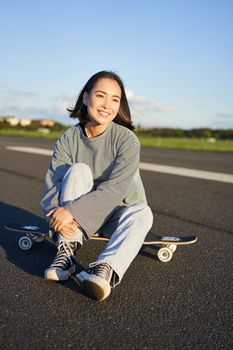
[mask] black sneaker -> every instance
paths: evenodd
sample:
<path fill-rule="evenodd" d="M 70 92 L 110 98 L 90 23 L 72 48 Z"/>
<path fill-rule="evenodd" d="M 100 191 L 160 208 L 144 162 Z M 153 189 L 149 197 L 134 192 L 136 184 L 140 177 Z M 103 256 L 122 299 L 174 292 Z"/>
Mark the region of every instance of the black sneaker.
<path fill-rule="evenodd" d="M 76 242 L 68 242 L 60 241 L 57 248 L 58 250 L 53 262 L 52 263 L 49 267 L 49 268 L 45 270 L 44 277 L 49 280 L 58 281 L 63 281 L 68 279 L 70 275 L 71 274 L 75 272 L 76 266 L 75 254 L 78 248 L 78 243 Z"/>
<path fill-rule="evenodd" d="M 90 297 L 98 301 L 102 301 L 107 298 L 110 294 L 111 290 L 111 286 L 110 284 L 113 273 L 113 271 L 111 267 L 106 263 L 102 263 L 95 266 L 89 268 L 87 272 L 83 271 L 80 273 L 76 275 L 77 280 L 82 284 L 86 292 L 89 296 Z"/>

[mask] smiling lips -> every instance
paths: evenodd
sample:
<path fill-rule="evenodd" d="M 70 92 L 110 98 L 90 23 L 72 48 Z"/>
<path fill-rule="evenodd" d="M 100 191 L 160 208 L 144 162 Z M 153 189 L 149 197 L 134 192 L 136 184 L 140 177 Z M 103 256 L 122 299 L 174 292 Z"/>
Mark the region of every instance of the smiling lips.
<path fill-rule="evenodd" d="M 106 117 L 107 117 L 111 114 L 110 113 L 99 110 L 98 109 L 98 113 L 103 116 Z"/>

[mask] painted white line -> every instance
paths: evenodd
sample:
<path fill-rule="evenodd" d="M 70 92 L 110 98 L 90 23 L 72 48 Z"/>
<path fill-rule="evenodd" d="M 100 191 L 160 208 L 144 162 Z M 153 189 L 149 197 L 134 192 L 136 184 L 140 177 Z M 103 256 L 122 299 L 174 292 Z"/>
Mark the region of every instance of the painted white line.
<path fill-rule="evenodd" d="M 224 173 L 212 172 L 200 170 L 184 168 L 171 166 L 162 165 L 140 162 L 140 169 L 143 170 L 162 173 L 167 174 L 182 176 L 201 179 L 212 181 L 215 181 L 233 184 L 233 175 Z M 30 153 L 49 156 L 53 155 L 53 151 L 48 149 L 29 147 L 7 146 L 6 145 L 6 149 L 14 151 Z"/>
<path fill-rule="evenodd" d="M 157 172 L 167 174 L 189 177 L 207 180 L 212 181 L 216 181 L 228 183 L 232 183 L 233 185 L 233 175 L 224 173 L 212 172 L 200 170 L 184 168 L 178 167 L 161 165 L 148 163 L 140 163 L 140 169 L 145 170 Z"/>
<path fill-rule="evenodd" d="M 30 147 L 12 146 L 6 146 L 6 149 L 14 151 L 29 153 L 42 155 L 51 156 L 53 153 L 53 151 L 48 149 L 38 148 Z"/>

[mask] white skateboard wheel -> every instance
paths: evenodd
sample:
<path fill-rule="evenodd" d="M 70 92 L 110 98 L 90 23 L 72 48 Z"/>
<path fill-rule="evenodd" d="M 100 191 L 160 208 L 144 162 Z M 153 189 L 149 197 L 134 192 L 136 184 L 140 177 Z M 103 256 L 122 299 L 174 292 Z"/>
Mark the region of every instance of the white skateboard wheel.
<path fill-rule="evenodd" d="M 173 253 L 171 249 L 167 247 L 162 247 L 164 248 L 160 248 L 158 252 L 158 259 L 162 262 L 168 262 L 172 259 Z"/>
<path fill-rule="evenodd" d="M 20 238 L 18 242 L 20 249 L 25 250 L 30 250 L 32 246 L 32 242 L 33 243 L 31 239 L 29 238 L 30 237 L 24 236 Z"/>
<path fill-rule="evenodd" d="M 166 246 L 170 249 L 172 249 L 170 250 L 174 253 L 176 251 L 177 247 L 177 245 L 175 244 L 170 244 Z"/>

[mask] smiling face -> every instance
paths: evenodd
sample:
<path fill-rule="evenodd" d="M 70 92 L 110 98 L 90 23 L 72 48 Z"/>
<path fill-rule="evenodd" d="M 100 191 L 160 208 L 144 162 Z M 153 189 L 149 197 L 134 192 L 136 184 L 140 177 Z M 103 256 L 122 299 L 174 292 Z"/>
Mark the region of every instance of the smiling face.
<path fill-rule="evenodd" d="M 86 106 L 89 119 L 88 125 L 93 127 L 102 125 L 107 127 L 110 122 L 115 118 L 118 113 L 120 107 L 121 97 L 121 89 L 119 85 L 116 80 L 108 78 L 100 78 L 96 83 L 90 92 L 90 93 L 85 92 L 83 96 L 83 102 Z"/>

